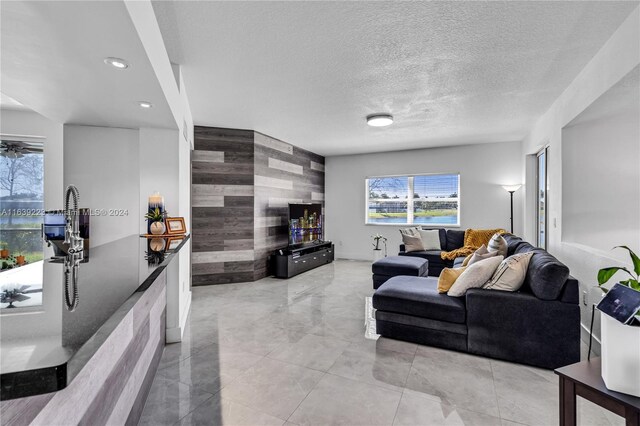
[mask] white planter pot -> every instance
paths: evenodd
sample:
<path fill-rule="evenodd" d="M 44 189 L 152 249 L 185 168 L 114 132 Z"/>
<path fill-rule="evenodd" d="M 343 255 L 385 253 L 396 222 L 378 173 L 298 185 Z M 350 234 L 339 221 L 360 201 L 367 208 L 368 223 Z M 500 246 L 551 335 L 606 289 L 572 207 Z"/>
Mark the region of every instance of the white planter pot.
<path fill-rule="evenodd" d="M 380 250 L 375 250 L 374 248 L 373 253 L 373 262 L 377 262 L 376 261 L 381 259 L 384 257 L 383 250 L 379 249 Z"/>
<path fill-rule="evenodd" d="M 602 377 L 605 384 L 609 390 L 640 397 L 640 326 L 634 326 L 624 325 L 607 315 L 601 314 L 601 343 Z"/>

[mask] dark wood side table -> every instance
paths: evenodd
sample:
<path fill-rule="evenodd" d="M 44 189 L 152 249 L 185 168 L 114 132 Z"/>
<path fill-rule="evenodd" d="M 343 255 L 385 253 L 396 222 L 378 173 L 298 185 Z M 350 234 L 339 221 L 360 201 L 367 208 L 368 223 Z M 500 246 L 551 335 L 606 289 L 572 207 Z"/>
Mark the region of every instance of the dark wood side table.
<path fill-rule="evenodd" d="M 559 375 L 560 421 L 560 426 L 576 426 L 576 396 L 580 396 L 604 408 L 625 418 L 627 426 L 640 426 L 640 398 L 608 390 L 601 377 L 601 358 L 595 358 L 590 361 L 584 361 L 554 370 Z"/>

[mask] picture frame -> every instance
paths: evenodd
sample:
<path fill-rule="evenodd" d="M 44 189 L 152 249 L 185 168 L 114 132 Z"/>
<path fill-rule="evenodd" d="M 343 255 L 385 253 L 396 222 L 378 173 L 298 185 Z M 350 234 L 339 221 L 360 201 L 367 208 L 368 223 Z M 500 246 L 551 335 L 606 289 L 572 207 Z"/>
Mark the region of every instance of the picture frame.
<path fill-rule="evenodd" d="M 180 235 L 186 233 L 186 228 L 185 221 L 183 217 L 167 217 L 165 221 L 166 229 L 166 235 Z"/>
<path fill-rule="evenodd" d="M 184 234 L 181 236 L 176 236 L 170 237 L 168 238 L 166 243 L 165 250 L 175 250 L 181 243 L 185 238 Z"/>

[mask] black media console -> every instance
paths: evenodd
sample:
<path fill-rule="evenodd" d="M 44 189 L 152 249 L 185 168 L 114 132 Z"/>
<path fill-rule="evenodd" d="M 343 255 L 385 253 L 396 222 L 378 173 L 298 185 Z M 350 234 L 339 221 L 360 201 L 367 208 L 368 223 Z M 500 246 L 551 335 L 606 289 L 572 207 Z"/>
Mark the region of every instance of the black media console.
<path fill-rule="evenodd" d="M 315 243 L 301 248 L 278 251 L 273 258 L 274 265 L 274 275 L 279 278 L 289 278 L 317 267 L 330 263 L 334 260 L 334 246 L 331 241 Z"/>

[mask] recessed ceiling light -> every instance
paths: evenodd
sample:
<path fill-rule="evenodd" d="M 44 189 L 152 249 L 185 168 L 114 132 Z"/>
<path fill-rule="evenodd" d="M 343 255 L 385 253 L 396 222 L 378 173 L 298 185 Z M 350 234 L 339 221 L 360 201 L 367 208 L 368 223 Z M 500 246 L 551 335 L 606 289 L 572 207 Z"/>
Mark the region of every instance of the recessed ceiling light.
<path fill-rule="evenodd" d="M 393 116 L 389 114 L 373 114 L 368 116 L 367 117 L 367 125 L 374 127 L 382 127 L 390 125 L 393 123 Z"/>
<path fill-rule="evenodd" d="M 104 59 L 105 63 L 114 67 L 118 69 L 125 69 L 129 67 L 129 63 L 123 59 L 119 58 L 111 57 L 109 57 Z"/>
<path fill-rule="evenodd" d="M 153 104 L 149 102 L 145 101 L 141 101 L 137 103 L 141 108 L 148 109 L 153 107 Z"/>

